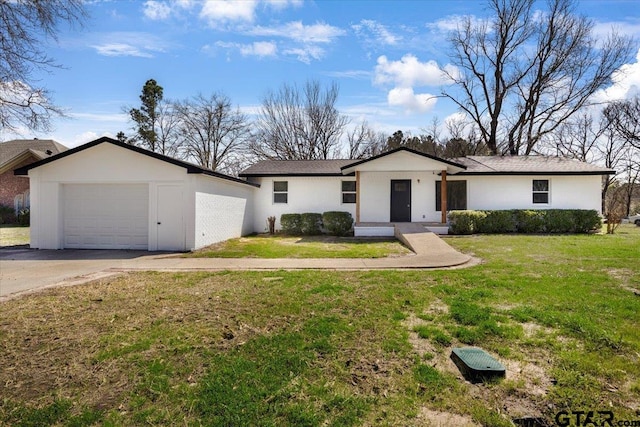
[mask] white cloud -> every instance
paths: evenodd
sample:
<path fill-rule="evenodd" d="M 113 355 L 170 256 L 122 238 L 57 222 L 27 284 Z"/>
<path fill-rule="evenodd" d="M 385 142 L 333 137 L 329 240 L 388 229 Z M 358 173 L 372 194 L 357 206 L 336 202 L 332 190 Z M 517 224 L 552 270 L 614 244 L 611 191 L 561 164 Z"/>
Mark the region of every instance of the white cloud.
<path fill-rule="evenodd" d="M 386 56 L 379 56 L 375 70 L 374 83 L 379 84 L 385 84 L 390 83 L 401 87 L 422 86 L 438 86 L 447 83 L 448 80 L 445 74 L 435 61 L 420 62 L 414 55 L 408 54 L 402 57 L 400 61 L 389 61 Z M 450 72 L 455 72 L 455 67 L 449 65 L 444 68 Z"/>
<path fill-rule="evenodd" d="M 130 56 L 146 58 L 154 57 L 154 53 L 165 52 L 170 46 L 170 44 L 149 33 L 129 32 L 113 32 L 115 33 L 101 34 L 97 35 L 94 40 L 90 42 L 89 46 L 97 51 L 98 54 L 106 56 Z"/>
<path fill-rule="evenodd" d="M 300 21 L 293 21 L 280 26 L 268 27 L 257 26 L 247 31 L 248 35 L 279 37 L 288 38 L 303 43 L 331 43 L 338 37 L 344 35 L 345 31 L 339 28 L 323 23 L 318 23 L 311 25 L 305 25 Z"/>
<path fill-rule="evenodd" d="M 469 18 L 471 20 L 473 26 L 478 26 L 483 24 L 483 20 L 473 15 L 449 15 L 439 20 L 426 24 L 426 27 L 432 30 L 441 32 L 446 33 L 457 30 L 460 24 Z"/>
<path fill-rule="evenodd" d="M 342 71 L 335 71 L 327 72 L 326 75 L 337 78 L 363 79 L 369 79 L 372 75 L 372 71 L 362 70 L 346 70 Z"/>
<path fill-rule="evenodd" d="M 284 54 L 294 56 L 300 61 L 306 64 L 310 64 L 312 60 L 318 60 L 322 58 L 325 53 L 324 49 L 318 46 L 310 45 L 305 46 L 287 49 L 283 51 Z"/>
<path fill-rule="evenodd" d="M 297 7 L 302 5 L 304 1 L 300 0 L 266 0 L 266 3 L 273 8 L 277 10 L 281 10 L 290 6 L 292 6 Z"/>
<path fill-rule="evenodd" d="M 601 102 L 630 98 L 640 93 L 640 50 L 638 50 L 636 57 L 636 61 L 633 63 L 623 65 L 612 77 L 612 85 L 608 88 L 599 92 L 594 95 L 594 100 Z"/>
<path fill-rule="evenodd" d="M 129 56 L 149 58 L 154 56 L 150 53 L 142 50 L 134 46 L 124 43 L 106 43 L 101 45 L 92 45 L 93 48 L 96 49 L 97 53 L 104 56 Z"/>
<path fill-rule="evenodd" d="M 258 1 L 253 0 L 245 0 L 241 1 L 229 0 L 206 0 L 200 12 L 200 18 L 205 19 L 210 25 L 215 26 L 220 23 L 239 22 L 253 22 L 255 18 L 255 9 Z"/>
<path fill-rule="evenodd" d="M 215 46 L 221 48 L 229 50 L 238 50 L 242 56 L 256 56 L 261 58 L 268 57 L 273 57 L 277 55 L 277 45 L 273 42 L 254 42 L 250 44 L 246 44 L 226 42 L 215 42 Z M 206 51 L 211 50 L 211 47 L 209 45 L 202 47 Z"/>
<path fill-rule="evenodd" d="M 600 22 L 595 22 L 592 28 L 593 35 L 598 39 L 603 39 L 612 33 L 612 31 L 620 35 L 638 38 L 640 35 L 640 20 L 634 19 L 636 20 Z"/>
<path fill-rule="evenodd" d="M 171 12 L 171 8 L 165 3 L 153 0 L 149 0 L 144 3 L 143 8 L 143 13 L 146 18 L 153 20 L 165 20 L 170 16 Z"/>
<path fill-rule="evenodd" d="M 408 87 L 397 87 L 390 90 L 388 93 L 387 99 L 390 106 L 399 106 L 404 108 L 408 112 L 419 112 L 423 113 L 429 111 L 435 106 L 437 99 L 435 96 L 427 93 L 416 94 L 412 88 Z"/>
<path fill-rule="evenodd" d="M 367 43 L 379 45 L 396 45 L 402 38 L 399 36 L 393 34 L 383 25 L 373 20 L 361 20 L 359 24 L 352 25 L 352 28 L 358 36 L 364 38 Z"/>
<path fill-rule="evenodd" d="M 246 56 L 251 55 L 261 57 L 275 56 L 277 52 L 277 47 L 275 43 L 271 42 L 253 42 L 252 44 L 243 46 L 240 50 L 242 54 Z"/>
<path fill-rule="evenodd" d="M 70 113 L 69 116 L 75 119 L 80 119 L 88 121 L 105 122 L 115 122 L 126 123 L 128 120 L 128 115 L 121 113 Z"/>

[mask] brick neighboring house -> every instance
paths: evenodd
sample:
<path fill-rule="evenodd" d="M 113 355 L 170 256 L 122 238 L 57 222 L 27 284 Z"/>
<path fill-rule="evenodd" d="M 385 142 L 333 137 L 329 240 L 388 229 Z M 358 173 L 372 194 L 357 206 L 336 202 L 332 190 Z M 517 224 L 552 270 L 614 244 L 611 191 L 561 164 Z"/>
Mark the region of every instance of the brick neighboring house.
<path fill-rule="evenodd" d="M 14 170 L 67 150 L 68 148 L 52 140 L 30 139 L 32 140 L 13 140 L 0 143 L 0 205 L 14 208 L 16 212 L 30 206 L 29 180 L 24 177 L 14 175 Z"/>

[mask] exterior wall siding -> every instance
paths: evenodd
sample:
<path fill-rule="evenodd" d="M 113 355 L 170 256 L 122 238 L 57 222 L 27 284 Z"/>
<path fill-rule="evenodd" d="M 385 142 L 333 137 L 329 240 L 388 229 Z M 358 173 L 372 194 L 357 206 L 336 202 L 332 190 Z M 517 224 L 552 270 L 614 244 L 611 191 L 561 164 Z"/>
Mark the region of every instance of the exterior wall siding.
<path fill-rule="evenodd" d="M 435 181 L 441 178 L 435 172 L 430 171 L 426 172 L 361 172 L 360 192 L 360 222 L 389 222 L 391 206 L 390 202 L 391 192 L 390 180 L 405 179 L 411 180 L 411 222 L 432 222 L 440 220 L 440 213 L 435 211 Z"/>
<path fill-rule="evenodd" d="M 240 184 L 228 183 L 220 179 L 206 176 L 197 176 L 195 190 L 195 234 L 191 248 L 196 249 L 232 238 L 236 238 L 254 232 L 253 209 L 253 201 L 254 193 L 259 189 Z"/>
<path fill-rule="evenodd" d="M 597 175 L 567 176 L 553 176 L 542 175 L 538 176 L 477 176 L 459 177 L 451 176 L 450 180 L 467 179 L 468 203 L 468 209 L 480 210 L 527 209 L 591 209 L 601 212 L 601 176 Z M 544 179 L 549 180 L 549 204 L 533 204 L 532 199 L 532 183 L 533 179 Z"/>
<path fill-rule="evenodd" d="M 351 213 L 355 221 L 355 204 L 343 204 L 341 181 L 355 181 L 355 176 L 330 176 L 328 177 L 265 177 L 255 181 L 262 186 L 255 191 L 255 199 L 254 222 L 253 228 L 255 232 L 264 232 L 268 230 L 266 219 L 270 216 L 276 216 L 276 230 L 281 229 L 280 216 L 284 213 L 322 213 L 328 211 L 345 211 Z M 273 203 L 273 181 L 288 181 L 288 203 Z"/>

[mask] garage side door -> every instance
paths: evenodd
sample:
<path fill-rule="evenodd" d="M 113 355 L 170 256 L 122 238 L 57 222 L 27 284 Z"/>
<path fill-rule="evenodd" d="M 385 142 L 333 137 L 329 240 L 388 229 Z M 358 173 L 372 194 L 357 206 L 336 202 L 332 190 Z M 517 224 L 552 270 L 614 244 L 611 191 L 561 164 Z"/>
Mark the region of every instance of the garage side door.
<path fill-rule="evenodd" d="M 148 217 L 149 195 L 148 184 L 66 184 L 63 189 L 63 247 L 68 248 L 91 249 L 148 249 Z"/>

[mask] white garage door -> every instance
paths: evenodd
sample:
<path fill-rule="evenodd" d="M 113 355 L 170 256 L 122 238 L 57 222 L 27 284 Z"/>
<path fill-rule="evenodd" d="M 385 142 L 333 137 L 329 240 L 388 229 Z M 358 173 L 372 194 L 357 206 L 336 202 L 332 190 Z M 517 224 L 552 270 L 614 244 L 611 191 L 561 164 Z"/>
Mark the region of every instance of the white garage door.
<path fill-rule="evenodd" d="M 68 248 L 91 249 L 139 249 L 146 250 L 148 246 L 148 184 L 66 184 L 63 189 L 64 235 L 63 247 Z"/>

